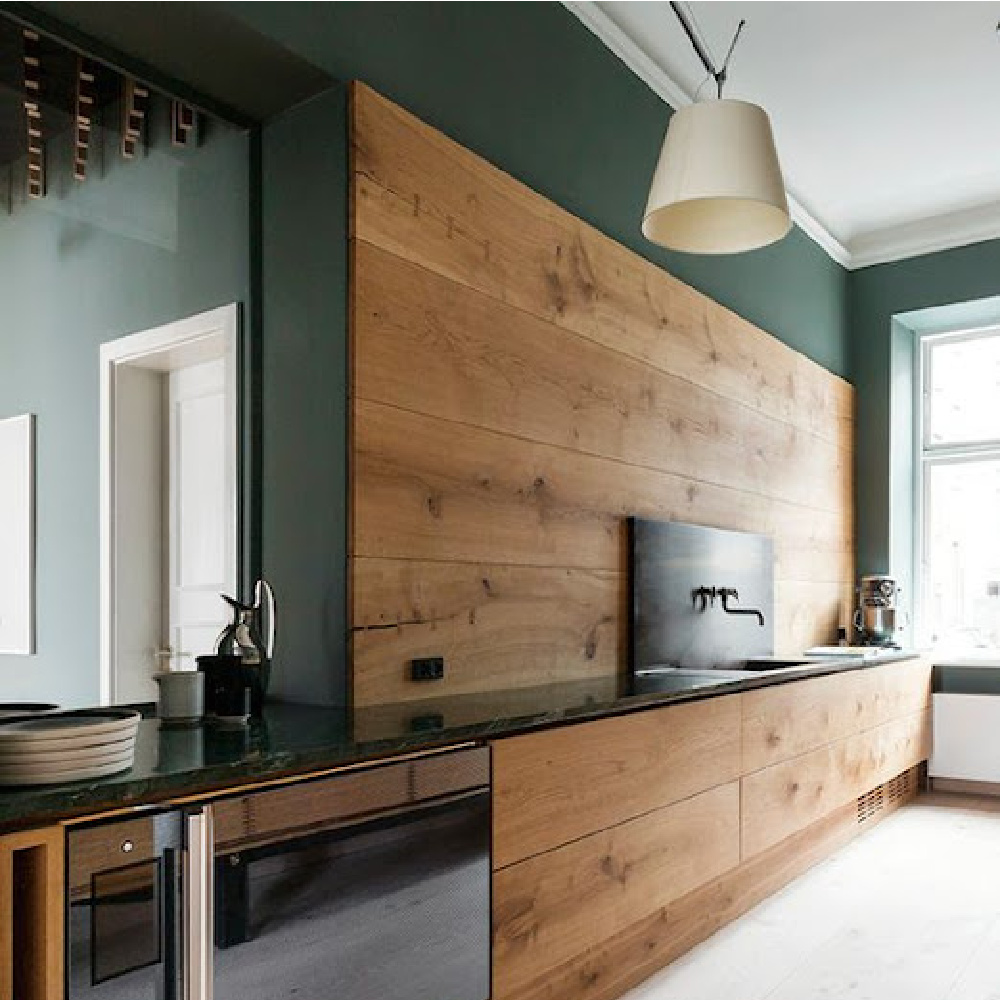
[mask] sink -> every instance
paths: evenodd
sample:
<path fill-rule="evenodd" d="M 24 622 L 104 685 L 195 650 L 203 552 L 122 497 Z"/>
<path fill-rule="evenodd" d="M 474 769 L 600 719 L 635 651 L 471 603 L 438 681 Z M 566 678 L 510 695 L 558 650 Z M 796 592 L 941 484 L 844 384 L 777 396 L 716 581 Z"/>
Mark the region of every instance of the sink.
<path fill-rule="evenodd" d="M 740 669 L 751 671 L 768 671 L 810 666 L 823 661 L 797 659 L 790 660 L 766 657 L 748 659 L 740 663 Z"/>

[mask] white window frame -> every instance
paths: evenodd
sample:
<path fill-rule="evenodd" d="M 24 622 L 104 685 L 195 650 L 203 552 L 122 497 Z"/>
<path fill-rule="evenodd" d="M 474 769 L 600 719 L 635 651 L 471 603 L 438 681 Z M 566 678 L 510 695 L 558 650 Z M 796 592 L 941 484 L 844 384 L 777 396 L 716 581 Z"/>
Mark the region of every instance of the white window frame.
<path fill-rule="evenodd" d="M 935 466 L 1000 459 L 1000 437 L 986 441 L 933 444 L 927 440 L 930 423 L 932 360 L 933 347 L 945 342 L 950 343 L 1000 337 L 1000 325 L 922 335 L 919 340 L 919 357 L 917 377 L 914 381 L 915 403 L 914 437 L 916 494 L 914 523 L 917 583 L 914 596 L 914 613 L 918 646 L 930 646 L 929 625 L 925 611 L 927 604 L 926 590 L 928 578 L 930 507 L 930 469 Z"/>

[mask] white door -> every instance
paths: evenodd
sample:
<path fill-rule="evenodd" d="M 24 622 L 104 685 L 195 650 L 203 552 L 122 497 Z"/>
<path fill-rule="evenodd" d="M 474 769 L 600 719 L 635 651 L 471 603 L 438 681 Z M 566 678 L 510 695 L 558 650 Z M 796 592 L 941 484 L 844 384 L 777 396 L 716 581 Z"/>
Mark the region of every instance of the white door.
<path fill-rule="evenodd" d="M 231 305 L 108 342 L 101 349 L 101 703 L 145 702 L 158 697 L 152 674 L 165 665 L 156 653 L 167 648 L 193 655 L 210 652 L 229 615 L 219 592 L 235 593 L 237 577 L 237 372 L 238 306 Z M 191 659 L 176 665 L 195 666 Z"/>
<path fill-rule="evenodd" d="M 236 578 L 233 521 L 235 494 L 231 458 L 227 444 L 231 439 L 227 379 L 229 370 L 224 357 L 170 372 L 168 376 L 169 449 L 168 480 L 169 533 L 168 552 L 168 643 L 175 653 L 195 655 L 213 652 L 216 639 L 231 615 L 219 594 L 230 591 Z"/>

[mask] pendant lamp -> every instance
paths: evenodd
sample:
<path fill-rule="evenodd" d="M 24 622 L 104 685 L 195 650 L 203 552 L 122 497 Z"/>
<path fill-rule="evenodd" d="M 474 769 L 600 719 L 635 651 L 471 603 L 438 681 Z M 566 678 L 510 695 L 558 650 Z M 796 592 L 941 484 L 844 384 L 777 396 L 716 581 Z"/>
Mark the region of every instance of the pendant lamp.
<path fill-rule="evenodd" d="M 728 65 L 744 22 L 738 28 L 723 67 L 717 71 L 679 4 L 671 4 L 705 67 L 718 84 L 718 99 L 679 108 L 671 117 L 650 189 L 641 231 L 652 242 L 674 250 L 704 254 L 738 253 L 765 246 L 784 237 L 791 229 L 791 220 L 769 119 L 765 111 L 753 103 L 721 98 Z"/>

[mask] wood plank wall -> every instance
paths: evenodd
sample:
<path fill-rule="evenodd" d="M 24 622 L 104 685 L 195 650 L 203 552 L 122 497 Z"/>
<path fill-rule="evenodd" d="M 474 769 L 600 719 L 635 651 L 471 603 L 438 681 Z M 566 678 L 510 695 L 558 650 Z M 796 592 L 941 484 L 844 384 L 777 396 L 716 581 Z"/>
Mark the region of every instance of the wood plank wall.
<path fill-rule="evenodd" d="M 776 651 L 790 653 L 833 637 L 853 580 L 852 466 L 854 399 L 850 385 L 560 208 L 366 87 L 355 83 L 352 102 L 351 620 L 354 700 L 357 705 L 611 675 L 625 668 L 625 558 L 623 518 L 631 514 L 765 533 L 776 540 Z M 410 657 L 444 655 L 445 681 L 420 685 L 406 679 Z"/>

